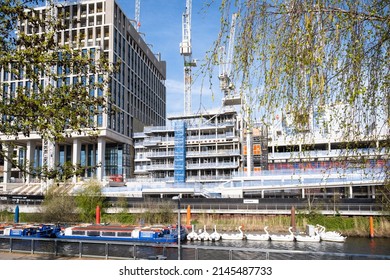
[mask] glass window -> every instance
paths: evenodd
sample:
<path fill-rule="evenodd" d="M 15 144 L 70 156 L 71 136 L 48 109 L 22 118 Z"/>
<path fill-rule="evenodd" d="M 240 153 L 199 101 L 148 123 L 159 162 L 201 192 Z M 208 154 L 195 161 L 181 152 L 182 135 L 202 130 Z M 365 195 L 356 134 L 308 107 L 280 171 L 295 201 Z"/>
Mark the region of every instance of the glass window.
<path fill-rule="evenodd" d="M 8 69 L 4 69 L 3 76 L 3 81 L 8 81 L 9 77 L 9 73 Z"/>

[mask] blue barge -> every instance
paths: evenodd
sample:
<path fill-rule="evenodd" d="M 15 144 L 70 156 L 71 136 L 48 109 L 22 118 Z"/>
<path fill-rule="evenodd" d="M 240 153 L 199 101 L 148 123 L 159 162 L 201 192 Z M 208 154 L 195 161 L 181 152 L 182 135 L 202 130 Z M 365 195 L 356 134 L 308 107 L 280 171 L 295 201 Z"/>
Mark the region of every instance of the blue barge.
<path fill-rule="evenodd" d="M 87 225 L 83 226 L 68 227 L 61 230 L 56 233 L 56 238 L 60 239 L 85 240 L 90 240 L 132 242 L 159 243 L 178 243 L 178 233 L 176 227 L 140 227 L 100 225 Z M 181 240 L 185 240 L 187 233 L 186 228 L 181 227 Z"/>
<path fill-rule="evenodd" d="M 57 233 L 60 232 L 60 228 L 58 226 L 50 224 L 30 225 L 17 224 L 15 225 L 10 225 L 2 227 L 0 231 L 0 236 L 12 237 L 31 238 L 53 238 L 57 237 Z"/>

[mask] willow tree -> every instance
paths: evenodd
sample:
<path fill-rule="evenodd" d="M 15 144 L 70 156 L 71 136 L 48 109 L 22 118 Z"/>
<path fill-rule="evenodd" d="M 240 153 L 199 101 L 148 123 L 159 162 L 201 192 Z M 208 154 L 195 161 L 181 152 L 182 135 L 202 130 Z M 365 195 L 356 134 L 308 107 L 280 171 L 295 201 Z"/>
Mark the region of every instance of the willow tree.
<path fill-rule="evenodd" d="M 54 1 L 46 1 L 48 7 L 44 9 L 33 9 L 37 5 L 42 5 L 42 1 L 32 0 L 5 0 L 0 2 L 0 69 L 3 75 L 2 83 L 0 89 L 0 134 L 2 140 L 7 139 L 7 145 L 13 144 L 8 140 L 17 139 L 22 136 L 29 136 L 33 133 L 40 135 L 44 140 L 59 142 L 73 133 L 95 135 L 97 130 L 97 124 L 94 117 L 103 112 L 107 105 L 107 97 L 106 88 L 109 77 L 114 68 L 98 49 L 88 51 L 82 48 L 85 39 L 81 36 L 65 38 L 65 43 L 61 43 L 61 37 L 66 29 L 71 25 L 77 25 L 77 20 L 70 19 L 64 7 Z M 99 94 L 90 94 L 98 90 Z"/>
<path fill-rule="evenodd" d="M 316 129 L 323 135 L 331 131 L 338 136 L 339 141 L 352 148 L 359 147 L 358 142 L 363 141 L 385 154 L 384 162 L 388 162 L 389 149 L 390 101 L 390 2 L 379 0 L 356 1 L 352 0 L 240 0 L 222 0 L 220 5 L 221 21 L 221 30 L 212 50 L 212 55 L 208 67 L 219 63 L 218 50 L 229 41 L 231 14 L 237 13 L 232 78 L 238 93 L 245 97 L 246 107 L 250 109 L 260 123 L 271 125 L 282 119 L 289 130 L 289 137 L 299 137 L 307 142 L 314 138 Z"/>
<path fill-rule="evenodd" d="M 240 86 L 240 91 L 254 92 L 258 111 L 263 112 L 259 117 L 269 121 L 277 114 L 282 111 L 291 113 L 296 124 L 306 125 L 307 119 L 303 116 L 315 110 L 318 118 L 326 107 L 342 104 L 345 128 L 353 121 L 360 121 L 363 125 L 356 127 L 355 133 L 364 133 L 371 129 L 370 125 L 382 123 L 388 125 L 390 89 L 390 1 L 319 0 L 315 1 L 307 0 L 276 1 L 245 0 L 241 1 L 223 0 L 221 6 L 221 31 L 218 38 L 215 42 L 213 54 L 217 57 L 218 50 L 230 37 L 230 17 L 233 11 L 238 14 L 236 29 L 233 64 L 235 79 Z M 376 135 L 383 134 L 383 130 L 375 129 Z"/>

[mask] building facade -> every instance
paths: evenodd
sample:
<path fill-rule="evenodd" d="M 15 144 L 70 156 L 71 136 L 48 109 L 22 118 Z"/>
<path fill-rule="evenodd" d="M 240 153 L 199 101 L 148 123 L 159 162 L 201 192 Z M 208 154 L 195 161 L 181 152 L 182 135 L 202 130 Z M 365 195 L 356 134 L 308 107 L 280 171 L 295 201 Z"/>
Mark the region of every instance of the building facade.
<path fill-rule="evenodd" d="M 240 139 L 241 123 L 237 112 L 232 108 L 226 107 L 217 112 L 213 112 L 175 117 L 167 117 L 171 125 L 156 127 L 145 127 L 145 131 L 134 134 L 135 157 L 135 175 L 137 179 L 151 178 L 180 183 L 187 182 L 200 182 L 204 183 L 219 182 L 228 178 L 240 168 L 242 159 Z"/>
<path fill-rule="evenodd" d="M 345 135 L 338 129 L 318 130 L 312 126 L 300 133 L 291 133 L 291 127 L 282 120 L 269 127 L 259 124 L 252 124 L 249 130 L 240 113 L 233 107 L 224 107 L 213 112 L 185 116 L 169 117 L 170 122 L 168 126 L 156 127 L 145 127 L 144 132 L 134 134 L 135 156 L 135 179 L 127 182 L 128 189 L 123 190 L 134 195 L 156 195 L 177 192 L 190 195 L 225 197 L 281 198 L 285 197 L 298 198 L 312 197 L 325 198 L 375 198 L 375 188 L 383 184 L 383 174 L 389 166 L 389 150 L 386 144 L 388 128 L 379 124 L 381 129 L 374 142 L 371 134 Z M 331 107 L 326 114 L 333 114 Z"/>
<path fill-rule="evenodd" d="M 61 143 L 53 143 L 42 141 L 40 136 L 31 132 L 29 137 L 20 136 L 17 140 L 12 140 L 19 148 L 15 151 L 5 151 L 15 156 L 20 164 L 28 163 L 37 168 L 44 166 L 51 168 L 63 165 L 67 162 L 84 167 L 84 172 L 81 177 L 104 179 L 106 177 L 128 178 L 132 176 L 133 164 L 133 133 L 142 131 L 145 126 L 158 126 L 165 125 L 166 119 L 166 90 L 165 86 L 166 72 L 166 62 L 161 60 L 160 55 L 154 54 L 142 37 L 135 29 L 132 22 L 124 13 L 115 0 L 81 0 L 77 1 L 59 1 L 55 7 L 55 13 L 67 15 L 64 22 L 66 27 L 57 34 L 60 44 L 68 44 L 72 46 L 81 38 L 81 45 L 77 45 L 81 51 L 99 55 L 103 55 L 113 64 L 120 63 L 119 71 L 113 74 L 107 87 L 111 98 L 108 105 L 108 111 L 94 117 L 99 131 L 98 136 L 92 138 L 87 135 L 73 135 Z M 5 183 L 13 181 L 22 181 L 27 183 L 35 181 L 34 177 L 29 174 L 23 174 L 13 167 L 9 161 L 5 160 L 3 180 Z M 1 69 L 1 84 L 6 86 L 6 91 L 11 94 L 16 92 L 19 86 L 26 87 L 30 81 L 13 79 L 9 73 L 9 69 Z M 31 30 L 27 22 L 21 22 L 20 27 L 27 34 L 46 32 L 43 26 L 38 30 Z M 44 16 L 49 7 L 44 6 L 33 9 L 34 12 Z M 8 138 L 0 135 L 3 149 L 7 149 Z M 91 93 L 99 97 L 103 94 L 102 90 L 97 89 Z M 70 75 L 64 81 L 71 84 L 76 77 Z M 100 76 L 88 77 L 97 82 Z M 64 71 L 58 67 L 57 71 Z"/>

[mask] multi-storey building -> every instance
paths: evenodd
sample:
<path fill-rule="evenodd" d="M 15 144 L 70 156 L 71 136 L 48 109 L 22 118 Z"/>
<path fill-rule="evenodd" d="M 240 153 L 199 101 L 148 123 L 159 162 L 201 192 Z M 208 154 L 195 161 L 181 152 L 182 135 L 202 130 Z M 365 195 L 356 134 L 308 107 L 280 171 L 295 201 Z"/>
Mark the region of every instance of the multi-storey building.
<path fill-rule="evenodd" d="M 247 139 L 247 128 L 241 117 L 233 107 L 222 107 L 221 111 L 187 116 L 170 117 L 171 126 L 163 127 L 146 127 L 144 132 L 134 134 L 135 148 L 135 174 L 137 178 L 164 178 L 171 181 L 175 181 L 175 160 L 180 161 L 176 156 L 181 148 L 185 159 L 186 182 L 197 181 L 205 182 L 211 178 L 217 181 L 225 180 L 240 172 L 247 174 L 259 174 L 266 170 L 308 170 L 312 169 L 323 170 L 339 167 L 345 168 L 358 167 L 383 167 L 388 159 L 388 147 L 386 147 L 387 128 L 382 127 L 382 130 L 374 141 L 371 134 L 355 136 L 353 141 L 336 129 L 329 129 L 325 131 L 310 128 L 297 134 L 289 133 L 290 126 L 281 120 L 268 128 L 260 124 L 254 124 L 251 130 L 251 139 Z M 185 144 L 182 148 L 177 147 L 175 123 L 187 123 Z M 333 113 L 329 109 L 328 114 Z"/>
<path fill-rule="evenodd" d="M 85 168 L 84 177 L 96 177 L 101 180 L 106 176 L 132 177 L 133 144 L 132 137 L 134 132 L 142 131 L 144 126 L 158 126 L 165 125 L 166 117 L 166 90 L 165 86 L 166 72 L 166 62 L 161 60 L 160 55 L 155 55 L 127 17 L 115 0 L 80 0 L 78 1 L 57 1 L 62 3 L 55 6 L 55 13 L 66 15 L 64 22 L 66 27 L 58 33 L 57 37 L 60 44 L 75 46 L 84 52 L 99 55 L 103 55 L 113 64 L 120 63 L 119 71 L 112 75 L 107 89 L 110 93 L 109 110 L 95 117 L 95 122 L 99 130 L 98 138 L 80 135 L 73 135 L 65 141 L 60 143 L 48 143 L 42 140 L 40 136 L 31 132 L 29 137 L 19 136 L 17 141 L 13 140 L 19 147 L 17 151 L 19 163 L 27 162 L 39 168 L 47 163 L 49 168 L 69 162 L 73 164 L 98 168 Z M 9 69 L 1 69 L 1 82 L 9 94 L 16 93 L 18 87 L 28 87 L 30 82 L 22 79 L 17 80 L 10 75 Z M 16 180 L 22 180 L 28 183 L 35 179 L 27 173 L 25 176 L 5 160 L 4 165 L 4 183 Z M 20 29 L 27 34 L 41 33 L 46 31 L 43 26 L 35 30 L 31 29 L 28 22 L 20 22 Z M 29 11 L 45 16 L 49 7 L 43 6 Z M 69 75 L 64 82 L 72 84 L 75 77 Z M 0 136 L 4 148 L 8 142 L 7 137 Z M 92 94 L 99 96 L 103 94 L 102 90 L 96 89 Z M 98 81 L 99 76 L 89 78 Z"/>
<path fill-rule="evenodd" d="M 275 170 L 287 169 L 292 170 L 324 170 L 332 168 L 348 168 L 383 167 L 388 164 L 389 156 L 389 148 L 388 143 L 389 127 L 386 122 L 384 112 L 382 112 L 382 117 L 377 116 L 375 123 L 371 123 L 367 125 L 360 121 L 355 121 L 351 118 L 347 122 L 344 118 L 350 109 L 349 105 L 342 104 L 325 107 L 322 118 L 310 117 L 306 127 L 300 127 L 298 133 L 288 113 L 284 113 L 269 129 L 268 134 L 268 170 Z"/>
<path fill-rule="evenodd" d="M 241 151 L 241 124 L 240 119 L 236 111 L 232 108 L 225 107 L 217 112 L 188 115 L 179 117 L 169 117 L 170 126 L 163 126 L 145 127 L 144 131 L 139 133 L 134 133 L 135 159 L 135 169 L 134 173 L 137 178 L 155 178 L 175 182 L 200 182 L 204 183 L 219 182 L 224 179 L 230 178 L 232 173 L 238 170 L 241 165 L 242 158 Z"/>
<path fill-rule="evenodd" d="M 326 198 L 335 196 L 353 198 L 359 197 L 368 198 L 375 198 L 375 187 L 383 184 L 383 171 L 389 163 L 389 152 L 386 143 L 388 127 L 378 124 L 378 132 L 374 141 L 371 133 L 355 135 L 346 135 L 334 125 L 332 129 L 319 130 L 312 125 L 297 133 L 292 133 L 288 121 L 278 118 L 273 126 L 267 127 L 260 124 L 251 125 L 250 134 L 242 117 L 233 107 L 222 107 L 222 109 L 212 112 L 186 116 L 170 117 L 170 126 L 158 127 L 145 127 L 144 132 L 134 134 L 135 148 L 135 180 L 130 180 L 127 184 L 128 188 L 121 191 L 129 191 L 133 195 L 175 193 L 206 195 L 213 193 L 227 197 L 304 197 L 308 194 Z M 330 107 L 326 114 L 334 114 Z"/>

